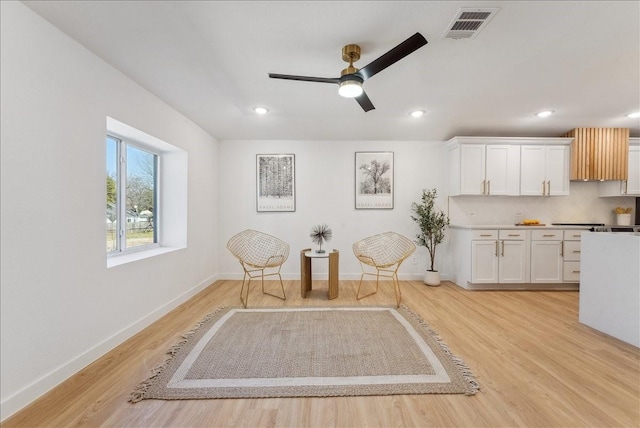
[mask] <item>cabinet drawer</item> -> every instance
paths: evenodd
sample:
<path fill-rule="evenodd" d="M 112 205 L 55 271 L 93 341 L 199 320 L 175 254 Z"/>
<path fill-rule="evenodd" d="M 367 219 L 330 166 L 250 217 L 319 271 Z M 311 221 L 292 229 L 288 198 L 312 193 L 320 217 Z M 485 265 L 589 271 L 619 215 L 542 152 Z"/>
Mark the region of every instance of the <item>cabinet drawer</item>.
<path fill-rule="evenodd" d="M 582 230 L 565 230 L 563 235 L 563 239 L 566 241 L 580 241 L 581 239 L 581 235 L 586 231 Z"/>
<path fill-rule="evenodd" d="M 580 259 L 581 245 L 581 241 L 564 241 L 563 246 L 564 244 L 564 251 L 563 253 L 565 261 L 579 261 Z"/>
<path fill-rule="evenodd" d="M 563 282 L 580 282 L 580 261 L 565 261 L 563 267 Z"/>
<path fill-rule="evenodd" d="M 563 240 L 563 230 L 533 230 L 531 238 L 533 240 Z"/>
<path fill-rule="evenodd" d="M 472 233 L 472 240 L 494 240 L 498 239 L 498 230 L 473 230 Z"/>
<path fill-rule="evenodd" d="M 504 240 L 524 240 L 526 237 L 526 231 L 522 230 L 499 230 L 499 239 Z"/>

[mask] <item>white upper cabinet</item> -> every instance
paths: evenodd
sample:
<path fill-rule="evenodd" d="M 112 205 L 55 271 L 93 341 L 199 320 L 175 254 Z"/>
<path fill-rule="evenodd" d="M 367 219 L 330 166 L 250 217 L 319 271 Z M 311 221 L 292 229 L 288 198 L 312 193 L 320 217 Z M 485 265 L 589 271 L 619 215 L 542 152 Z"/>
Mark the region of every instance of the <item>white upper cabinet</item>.
<path fill-rule="evenodd" d="M 487 142 L 491 142 L 497 140 L 489 138 L 460 137 L 459 140 L 466 141 L 473 138 L 473 143 L 462 143 L 458 141 L 449 147 L 450 175 L 450 195 L 508 195 L 515 196 L 519 195 L 520 146 L 509 144 L 483 144 Z"/>
<path fill-rule="evenodd" d="M 628 168 L 628 179 L 623 181 L 607 181 L 598 183 L 599 196 L 640 196 L 640 138 L 630 138 L 629 141 Z"/>
<path fill-rule="evenodd" d="M 450 196 L 466 195 L 505 196 L 534 195 L 569 195 L 570 144 L 573 138 L 473 137 L 454 137 L 445 144 L 448 151 Z M 526 147 L 528 153 L 523 153 Z"/>
<path fill-rule="evenodd" d="M 550 196 L 569 195 L 570 157 L 570 146 L 568 145 L 524 145 L 521 147 L 520 188 L 520 194 L 524 196 Z"/>
<path fill-rule="evenodd" d="M 486 145 L 486 186 L 488 195 L 519 195 L 520 169 L 520 146 L 514 145 Z"/>

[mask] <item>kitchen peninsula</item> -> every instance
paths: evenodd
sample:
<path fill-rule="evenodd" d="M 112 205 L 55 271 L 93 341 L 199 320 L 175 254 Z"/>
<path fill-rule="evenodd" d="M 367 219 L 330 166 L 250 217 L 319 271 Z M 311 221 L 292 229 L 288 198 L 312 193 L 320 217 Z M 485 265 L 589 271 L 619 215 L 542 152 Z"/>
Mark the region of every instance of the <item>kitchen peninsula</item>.
<path fill-rule="evenodd" d="M 636 233 L 583 233 L 581 258 L 582 262 L 580 277 L 579 322 L 640 348 L 640 235 Z"/>

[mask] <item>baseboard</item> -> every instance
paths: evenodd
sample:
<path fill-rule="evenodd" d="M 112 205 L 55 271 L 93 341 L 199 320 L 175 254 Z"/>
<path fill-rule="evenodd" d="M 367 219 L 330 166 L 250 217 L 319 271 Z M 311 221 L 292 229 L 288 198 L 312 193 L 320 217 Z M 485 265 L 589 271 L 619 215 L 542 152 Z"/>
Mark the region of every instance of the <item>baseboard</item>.
<path fill-rule="evenodd" d="M 158 308 L 85 352 L 67 363 L 62 365 L 55 370 L 46 374 L 6 399 L 0 403 L 0 422 L 11 416 L 63 382 L 90 364 L 150 325 L 198 293 L 217 280 L 219 275 L 216 274 L 198 284 L 186 292 Z"/>
<path fill-rule="evenodd" d="M 415 274 L 399 274 L 398 277 L 400 281 L 422 281 L 425 276 L 422 274 L 417 275 Z M 360 280 L 361 272 L 353 273 L 346 273 L 340 272 L 339 276 L 339 280 Z M 220 274 L 218 279 L 223 280 L 242 280 L 244 275 L 236 273 L 227 273 L 225 274 Z M 281 273 L 283 280 L 300 280 L 300 273 Z M 312 280 L 327 280 L 327 273 L 312 274 Z M 449 280 L 449 276 L 442 274 L 441 277 L 442 280 Z M 386 280 L 385 278 L 381 278 L 381 280 Z"/>
<path fill-rule="evenodd" d="M 485 290 L 499 290 L 544 291 L 579 291 L 579 283 L 525 283 L 503 284 L 473 284 L 467 282 L 466 287 L 461 287 L 470 290 L 476 290 L 480 291 Z"/>

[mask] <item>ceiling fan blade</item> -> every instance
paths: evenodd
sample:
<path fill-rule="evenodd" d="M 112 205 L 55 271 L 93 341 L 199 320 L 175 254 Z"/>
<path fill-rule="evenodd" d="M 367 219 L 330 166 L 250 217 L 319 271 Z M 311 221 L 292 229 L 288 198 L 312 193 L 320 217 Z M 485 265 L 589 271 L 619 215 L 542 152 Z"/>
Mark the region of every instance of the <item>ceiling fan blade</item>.
<path fill-rule="evenodd" d="M 270 78 L 290 80 L 303 81 L 311 82 L 328 83 L 332 83 L 337 84 L 340 82 L 340 78 L 329 78 L 315 77 L 303 76 L 289 75 L 269 73 Z"/>
<path fill-rule="evenodd" d="M 375 60 L 359 70 L 355 73 L 361 76 L 365 80 L 371 77 L 405 57 L 407 56 L 428 43 L 426 39 L 419 33 L 417 33 L 412 36 Z"/>
<path fill-rule="evenodd" d="M 355 99 L 365 112 L 375 109 L 375 108 L 371 101 L 368 97 L 364 91 L 363 92 L 360 96 L 356 97 L 355 98 Z"/>

